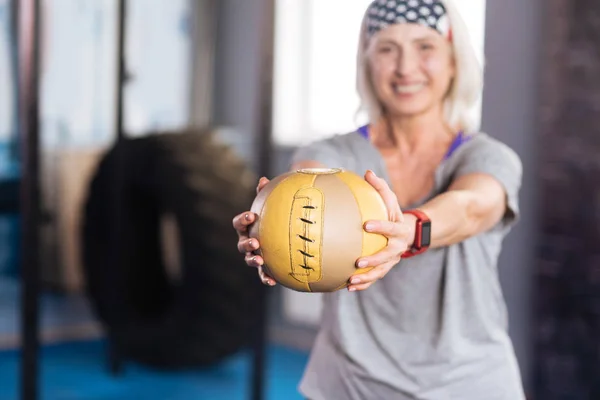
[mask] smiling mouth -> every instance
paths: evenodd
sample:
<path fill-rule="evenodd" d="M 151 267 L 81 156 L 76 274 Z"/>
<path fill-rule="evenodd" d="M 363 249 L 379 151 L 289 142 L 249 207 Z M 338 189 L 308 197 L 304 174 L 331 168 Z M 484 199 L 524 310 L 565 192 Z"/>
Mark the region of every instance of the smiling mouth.
<path fill-rule="evenodd" d="M 414 94 L 418 92 L 424 88 L 426 84 L 422 83 L 417 83 L 419 84 L 411 84 L 407 85 L 393 84 L 392 87 L 394 93 L 403 95 Z"/>

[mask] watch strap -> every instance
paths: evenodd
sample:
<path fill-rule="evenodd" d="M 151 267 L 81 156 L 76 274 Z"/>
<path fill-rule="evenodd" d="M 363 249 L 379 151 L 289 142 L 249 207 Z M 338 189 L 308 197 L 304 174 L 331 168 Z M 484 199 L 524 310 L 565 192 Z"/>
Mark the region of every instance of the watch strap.
<path fill-rule="evenodd" d="M 406 210 L 402 212 L 405 214 L 410 214 L 417 217 L 415 228 L 415 237 L 412 246 L 402 254 L 401 258 L 408 258 L 425 252 L 429 247 L 431 239 L 431 222 L 428 216 L 423 211 L 416 209 L 411 210 Z"/>

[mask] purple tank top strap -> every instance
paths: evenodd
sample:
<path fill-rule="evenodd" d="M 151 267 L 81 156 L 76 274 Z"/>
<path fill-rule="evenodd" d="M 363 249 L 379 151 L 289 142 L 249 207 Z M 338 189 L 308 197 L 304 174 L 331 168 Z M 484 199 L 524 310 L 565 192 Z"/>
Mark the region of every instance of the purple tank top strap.
<path fill-rule="evenodd" d="M 358 128 L 358 132 L 365 138 L 368 139 L 369 135 L 369 130 L 368 125 L 366 125 Z"/>
<path fill-rule="evenodd" d="M 467 142 L 470 138 L 470 136 L 466 135 L 462 131 L 457 134 L 457 135 L 451 144 L 444 158 L 444 159 L 448 159 L 461 145 Z"/>
<path fill-rule="evenodd" d="M 451 144 L 444 158 L 444 159 L 448 159 L 459 147 L 470 139 L 470 137 L 466 135 L 461 130 L 457 135 Z M 358 127 L 358 133 L 365 138 L 368 139 L 369 135 L 369 129 L 368 125 Z"/>

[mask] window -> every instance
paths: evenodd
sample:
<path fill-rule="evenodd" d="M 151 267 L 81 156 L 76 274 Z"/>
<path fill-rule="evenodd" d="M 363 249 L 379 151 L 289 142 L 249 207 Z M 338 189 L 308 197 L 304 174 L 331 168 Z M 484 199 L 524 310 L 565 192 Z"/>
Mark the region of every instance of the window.
<path fill-rule="evenodd" d="M 116 78 L 117 2 L 113 0 L 86 2 L 78 0 L 62 0 L 57 2 L 45 2 L 44 60 L 41 85 L 41 100 L 42 138 L 44 145 L 59 146 L 77 146 L 106 145 L 114 140 L 114 123 Z M 128 1 L 127 19 L 126 68 L 132 79 L 126 85 L 124 94 L 125 130 L 129 136 L 147 135 L 150 130 L 179 128 L 187 123 L 190 52 L 189 16 L 190 0 L 165 0 L 154 2 L 149 6 L 145 0 Z"/>
<path fill-rule="evenodd" d="M 360 103 L 355 88 L 355 61 L 360 25 L 363 13 L 372 0 L 277 0 L 274 83 L 273 132 L 275 143 L 279 145 L 297 145 L 328 136 L 353 130 L 366 121 L 365 115 L 356 114 Z M 485 0 L 457 0 L 456 4 L 470 30 L 473 42 L 481 60 L 483 56 Z M 480 116 L 480 104 L 472 111 Z"/>

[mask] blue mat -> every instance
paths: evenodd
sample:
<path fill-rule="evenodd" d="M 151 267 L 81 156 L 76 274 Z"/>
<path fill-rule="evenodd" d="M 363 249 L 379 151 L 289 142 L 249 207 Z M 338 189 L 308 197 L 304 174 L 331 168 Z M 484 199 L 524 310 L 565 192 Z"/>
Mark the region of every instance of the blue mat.
<path fill-rule="evenodd" d="M 121 376 L 115 377 L 108 374 L 106 367 L 106 355 L 104 341 L 93 341 L 50 346 L 42 348 L 41 369 L 41 400 L 248 400 L 250 358 L 245 354 L 240 354 L 210 369 L 187 372 L 168 372 L 156 371 L 131 363 L 127 364 Z M 297 387 L 307 360 L 307 354 L 279 347 L 272 347 L 268 353 L 267 400 L 288 400 L 303 399 L 298 393 Z M 18 400 L 19 365 L 19 353 L 14 351 L 0 352 L 0 400 Z"/>

